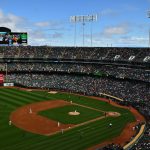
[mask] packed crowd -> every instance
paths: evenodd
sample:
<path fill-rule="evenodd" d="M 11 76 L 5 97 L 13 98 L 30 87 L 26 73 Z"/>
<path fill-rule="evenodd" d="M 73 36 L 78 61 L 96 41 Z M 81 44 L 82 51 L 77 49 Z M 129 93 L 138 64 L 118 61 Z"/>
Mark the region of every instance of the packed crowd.
<path fill-rule="evenodd" d="M 110 65 L 92 64 L 88 63 L 82 64 L 84 63 L 57 63 L 51 62 L 53 63 L 7 63 L 7 69 L 9 72 L 16 71 L 28 71 L 26 72 L 33 71 L 42 71 L 40 72 L 46 71 L 50 72 L 55 71 L 73 73 L 80 73 L 93 74 L 100 75 L 102 74 L 108 76 L 113 76 L 117 78 L 125 78 L 139 80 L 143 81 L 150 82 L 150 70 L 143 69 L 139 68 L 121 67 L 121 66 Z M 0 71 L 5 71 L 6 69 L 6 64 L 4 63 L 0 63 Z"/>
<path fill-rule="evenodd" d="M 117 144 L 111 143 L 113 144 L 110 144 L 102 148 L 96 149 L 97 150 L 123 150 L 122 146 L 121 146 Z"/>
<path fill-rule="evenodd" d="M 58 47 L 40 46 L 36 46 L 16 47 L 10 46 L 8 47 L 0 47 L 0 55 L 1 57 L 10 58 L 15 58 L 19 57 L 20 58 L 41 58 L 60 59 L 74 59 L 78 60 L 82 59 L 82 60 L 86 59 L 91 60 L 100 60 L 125 61 L 129 61 L 130 57 L 134 58 L 130 60 L 131 61 L 139 62 L 143 62 L 144 58 L 147 56 L 148 56 L 148 60 L 147 58 L 146 62 L 150 62 L 150 52 L 149 48 L 127 48 L 107 47 L 62 47 Z"/>

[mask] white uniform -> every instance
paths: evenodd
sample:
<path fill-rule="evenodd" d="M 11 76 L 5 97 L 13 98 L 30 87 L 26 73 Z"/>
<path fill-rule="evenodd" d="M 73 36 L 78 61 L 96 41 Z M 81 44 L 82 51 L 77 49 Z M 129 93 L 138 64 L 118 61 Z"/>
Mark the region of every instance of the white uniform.
<path fill-rule="evenodd" d="M 12 121 L 11 123 L 11 119 L 9 122 L 9 125 L 11 125 Z"/>

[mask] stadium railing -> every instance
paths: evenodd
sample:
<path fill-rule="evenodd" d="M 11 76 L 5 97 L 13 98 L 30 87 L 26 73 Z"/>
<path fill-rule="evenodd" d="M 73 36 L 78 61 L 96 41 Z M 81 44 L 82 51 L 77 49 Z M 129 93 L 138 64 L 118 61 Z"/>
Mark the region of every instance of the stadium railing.
<path fill-rule="evenodd" d="M 144 134 L 145 128 L 145 126 L 147 125 L 143 124 L 140 129 L 138 133 L 132 140 L 133 141 L 131 141 L 122 148 L 125 150 L 130 150 L 138 141 L 142 136 Z"/>
<path fill-rule="evenodd" d="M 112 98 L 119 101 L 124 101 L 124 100 L 114 96 L 107 94 L 103 93 L 98 93 L 102 96 L 105 96 L 109 98 Z"/>

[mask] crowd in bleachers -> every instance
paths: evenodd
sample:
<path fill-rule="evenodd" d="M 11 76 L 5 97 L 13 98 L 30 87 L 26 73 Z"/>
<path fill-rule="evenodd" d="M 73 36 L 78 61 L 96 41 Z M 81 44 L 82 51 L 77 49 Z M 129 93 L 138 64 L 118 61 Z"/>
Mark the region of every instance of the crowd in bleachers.
<path fill-rule="evenodd" d="M 121 146 L 117 144 L 111 143 L 113 144 L 110 144 L 102 148 L 96 149 L 97 150 L 123 150 L 122 146 Z"/>
<path fill-rule="evenodd" d="M 8 46 L 10 47 L 0 47 L 0 56 L 6 58 L 13 58 L 17 57 L 22 58 L 41 58 L 60 59 L 77 59 L 100 60 L 110 60 L 115 61 L 113 60 L 124 61 L 129 61 L 130 56 L 134 57 L 133 61 L 138 62 L 143 62 L 144 58 L 147 56 L 149 56 L 150 58 L 150 52 L 149 48 L 127 48 L 107 47 L 63 47 L 59 47 L 39 46 L 34 46 L 18 47 L 14 47 Z M 150 59 L 148 59 L 147 62 L 149 61 L 150 63 Z"/>
<path fill-rule="evenodd" d="M 123 67 L 111 65 L 104 65 L 92 64 L 70 63 L 7 63 L 7 70 L 10 71 L 46 71 L 50 72 L 55 71 L 73 73 L 77 73 L 96 74 L 104 74 L 107 76 L 113 76 L 117 78 L 125 78 L 139 80 L 143 81 L 150 82 L 150 70 L 149 70 L 138 68 Z M 4 63 L 0 63 L 0 70 L 6 71 L 6 64 Z"/>

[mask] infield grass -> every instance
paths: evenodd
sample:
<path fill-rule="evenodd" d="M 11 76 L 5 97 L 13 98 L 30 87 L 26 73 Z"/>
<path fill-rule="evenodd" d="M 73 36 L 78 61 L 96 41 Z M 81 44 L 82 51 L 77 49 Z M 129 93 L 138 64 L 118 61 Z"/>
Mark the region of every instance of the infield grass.
<path fill-rule="evenodd" d="M 39 112 L 39 114 L 46 117 L 64 124 L 77 124 L 85 122 L 98 117 L 103 116 L 103 113 L 99 111 L 94 110 L 87 108 L 79 106 L 73 105 L 67 105 L 69 106 L 65 106 L 51 109 L 47 110 L 46 110 Z M 80 113 L 80 114 L 75 116 L 67 114 L 70 112 L 73 112 L 76 111 Z"/>

